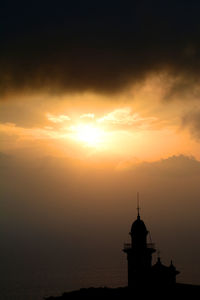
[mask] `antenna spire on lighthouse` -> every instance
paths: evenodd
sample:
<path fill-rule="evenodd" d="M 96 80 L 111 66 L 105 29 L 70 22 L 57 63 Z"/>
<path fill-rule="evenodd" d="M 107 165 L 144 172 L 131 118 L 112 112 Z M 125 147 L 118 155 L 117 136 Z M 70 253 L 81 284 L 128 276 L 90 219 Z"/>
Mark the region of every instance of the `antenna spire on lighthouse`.
<path fill-rule="evenodd" d="M 137 192 L 137 206 L 138 216 L 136 217 L 140 218 L 140 213 L 139 200 L 139 192 Z"/>

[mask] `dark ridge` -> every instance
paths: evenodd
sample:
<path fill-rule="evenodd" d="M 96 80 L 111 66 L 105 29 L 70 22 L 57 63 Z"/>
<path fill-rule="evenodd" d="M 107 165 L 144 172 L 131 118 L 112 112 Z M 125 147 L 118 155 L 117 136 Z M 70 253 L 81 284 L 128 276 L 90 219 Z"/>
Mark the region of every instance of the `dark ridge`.
<path fill-rule="evenodd" d="M 161 287 L 163 286 L 150 287 L 152 286 L 147 287 L 143 287 L 136 289 L 131 289 L 126 287 L 112 288 L 103 287 L 97 288 L 81 288 L 83 289 L 63 293 L 62 296 L 54 297 L 47 297 L 43 298 L 47 300 L 78 299 L 85 299 L 89 298 L 98 299 L 104 299 L 104 297 L 108 297 L 113 299 L 117 297 L 123 299 L 128 299 L 128 297 L 133 297 L 145 295 L 148 296 L 161 299 L 165 298 L 166 296 L 171 297 L 177 297 L 177 298 L 186 296 L 192 298 L 200 295 L 200 286 L 198 285 L 182 284 L 178 283 L 173 286 L 169 287 L 170 286 Z"/>

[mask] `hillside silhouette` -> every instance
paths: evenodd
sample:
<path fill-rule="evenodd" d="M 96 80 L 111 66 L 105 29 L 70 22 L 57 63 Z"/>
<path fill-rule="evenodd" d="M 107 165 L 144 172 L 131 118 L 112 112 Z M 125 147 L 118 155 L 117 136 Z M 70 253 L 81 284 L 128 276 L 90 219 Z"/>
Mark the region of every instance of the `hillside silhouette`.
<path fill-rule="evenodd" d="M 109 288 L 105 287 L 101 288 L 94 288 L 82 289 L 74 291 L 63 293 L 63 295 L 56 297 L 49 297 L 43 299 L 50 300 L 54 300 L 75 299 L 101 299 L 108 298 L 117 299 L 115 298 L 124 299 L 129 299 L 129 297 L 133 298 L 137 297 L 141 297 L 145 296 L 152 297 L 155 299 L 171 298 L 171 297 L 179 299 L 182 297 L 187 297 L 191 299 L 200 295 L 200 286 L 194 285 L 176 283 L 173 287 L 162 287 L 164 286 L 151 287 L 149 286 L 145 288 L 135 289 L 131 289 L 127 287 L 115 288 Z"/>

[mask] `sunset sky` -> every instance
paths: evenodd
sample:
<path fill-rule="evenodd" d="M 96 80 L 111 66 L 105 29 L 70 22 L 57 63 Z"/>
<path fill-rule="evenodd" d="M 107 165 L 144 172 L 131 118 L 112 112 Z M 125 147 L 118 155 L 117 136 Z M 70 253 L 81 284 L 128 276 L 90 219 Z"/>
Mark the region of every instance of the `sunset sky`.
<path fill-rule="evenodd" d="M 127 3 L 108 1 L 6 1 L 1 3 L 0 38 L 0 131 L 1 201 L 0 217 L 2 277 L 6 285 L 15 286 L 17 291 L 24 286 L 25 277 L 30 290 L 32 279 L 44 286 L 44 292 L 49 293 L 49 285 L 53 292 L 91 286 L 122 286 L 127 284 L 126 256 L 121 251 L 124 242 L 128 242 L 130 227 L 136 216 L 136 193 L 140 191 L 141 215 L 151 233 L 152 238 L 159 249 L 164 263 L 169 264 L 171 259 L 181 273 L 176 280 L 200 285 L 200 242 L 199 238 L 200 224 L 200 26 L 199 18 L 200 8 L 199 1 L 143 1 Z"/>

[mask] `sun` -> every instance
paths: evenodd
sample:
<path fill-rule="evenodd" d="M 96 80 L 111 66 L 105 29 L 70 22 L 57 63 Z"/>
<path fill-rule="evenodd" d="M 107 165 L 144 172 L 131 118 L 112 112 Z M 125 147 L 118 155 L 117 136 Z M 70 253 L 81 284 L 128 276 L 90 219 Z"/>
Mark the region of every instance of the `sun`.
<path fill-rule="evenodd" d="M 76 124 L 78 125 L 71 126 L 72 136 L 76 141 L 84 143 L 85 146 L 92 147 L 99 147 L 103 140 L 104 131 L 102 129 L 91 124 Z"/>

